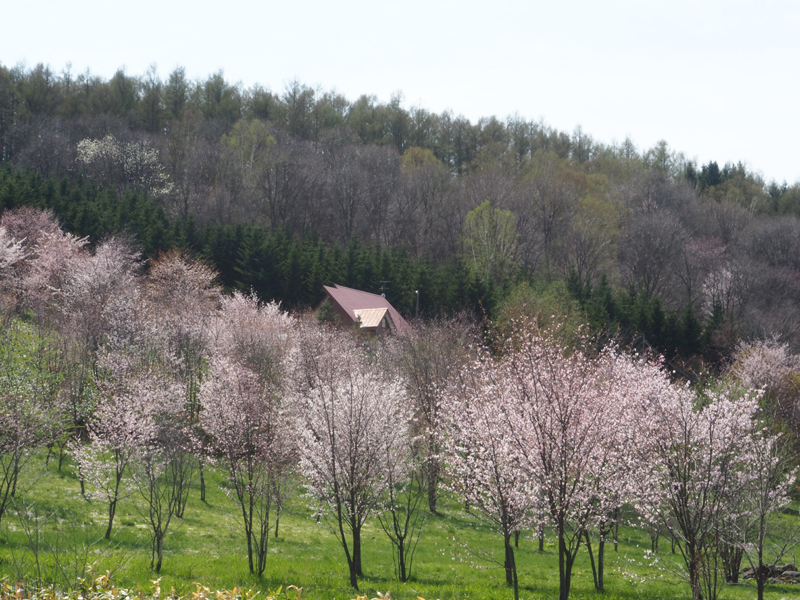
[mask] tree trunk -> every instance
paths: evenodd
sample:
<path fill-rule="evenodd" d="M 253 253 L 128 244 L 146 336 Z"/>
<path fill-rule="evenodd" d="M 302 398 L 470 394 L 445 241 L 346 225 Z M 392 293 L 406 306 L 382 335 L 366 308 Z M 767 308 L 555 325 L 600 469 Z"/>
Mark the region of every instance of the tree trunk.
<path fill-rule="evenodd" d="M 598 574 L 591 545 L 590 536 L 588 531 L 584 532 L 585 542 L 588 551 L 593 578 L 594 586 L 597 591 L 601 591 L 601 589 L 598 580 Z"/>
<path fill-rule="evenodd" d="M 762 577 L 759 573 L 756 574 L 757 592 L 757 600 L 764 600 L 764 592 L 766 580 L 766 577 Z"/>
<path fill-rule="evenodd" d="M 14 498 L 16 494 L 19 470 L 19 460 L 15 459 L 13 468 L 12 481 L 12 488 L 10 494 L 11 498 Z"/>
<path fill-rule="evenodd" d="M 115 478 L 115 486 L 113 498 L 109 505 L 109 517 L 108 526 L 105 537 L 106 539 L 110 539 L 114 517 L 115 517 L 116 506 L 118 501 L 119 491 L 122 475 L 122 471 L 117 471 Z M 83 479 L 81 476 L 81 484 L 83 489 Z"/>
<path fill-rule="evenodd" d="M 269 529 L 268 523 L 262 528 L 260 528 L 260 538 L 257 547 L 257 577 L 261 579 L 265 570 L 268 551 Z"/>
<path fill-rule="evenodd" d="M 510 534 L 504 536 L 504 549 L 505 553 L 504 562 L 504 566 L 506 582 L 509 586 L 513 584 L 512 566 L 513 562 L 513 548 L 510 542 Z"/>
<path fill-rule="evenodd" d="M 599 587 L 597 588 L 599 592 L 604 592 L 604 559 L 605 543 L 605 539 L 602 534 L 598 543 L 598 567 L 597 576 Z"/>
<path fill-rule="evenodd" d="M 272 486 L 273 494 L 275 499 L 276 515 L 276 519 L 274 535 L 275 538 L 278 538 L 279 529 L 279 525 L 282 508 L 282 502 L 283 500 L 280 489 L 278 479 L 274 478 L 272 482 Z"/>
<path fill-rule="evenodd" d="M 544 551 L 544 528 L 543 526 L 539 529 L 538 542 L 539 542 L 538 549 L 541 553 L 542 552 Z"/>
<path fill-rule="evenodd" d="M 650 535 L 651 543 L 651 551 L 654 553 L 658 553 L 659 540 L 660 536 L 659 532 L 656 528 L 655 532 L 651 531 Z"/>
<path fill-rule="evenodd" d="M 156 544 L 156 552 L 157 558 L 154 570 L 159 574 L 161 569 L 163 558 L 163 534 L 157 535 Z"/>
<path fill-rule="evenodd" d="M 248 561 L 250 575 L 255 573 L 254 566 L 253 554 L 252 531 L 252 510 L 250 515 L 245 515 L 245 530 L 247 541 Z"/>
<path fill-rule="evenodd" d="M 344 519 L 342 513 L 342 506 L 340 502 L 337 502 L 336 509 L 337 522 L 340 541 L 344 550 L 349 570 L 351 586 L 358 592 L 357 574 L 356 565 L 347 543 L 347 537 L 344 530 Z M 320 517 L 318 512 L 317 517 L 317 522 L 319 522 Z"/>
<path fill-rule="evenodd" d="M 248 532 L 247 537 L 248 562 L 249 570 L 250 574 L 255 574 L 255 566 L 253 546 L 252 539 L 252 532 Z"/>
<path fill-rule="evenodd" d="M 762 538 L 761 542 L 758 546 L 757 558 L 758 558 L 757 564 L 755 567 L 755 576 L 757 587 L 757 600 L 763 600 L 764 596 L 764 590 L 767 579 L 771 573 L 771 569 L 767 569 L 763 563 L 763 551 L 764 547 Z M 763 521 L 762 523 L 762 531 L 763 529 Z"/>
<path fill-rule="evenodd" d="M 437 458 L 429 458 L 428 461 L 427 485 L 428 503 L 430 513 L 437 514 L 438 485 L 439 475 L 439 463 Z"/>
<path fill-rule="evenodd" d="M 725 577 L 726 582 L 732 584 L 738 584 L 739 576 L 739 572 L 743 556 L 743 550 L 731 544 L 720 543 L 719 550 L 720 556 L 722 560 Z"/>
<path fill-rule="evenodd" d="M 514 546 L 515 548 L 519 548 L 519 541 L 521 533 L 521 529 L 520 531 L 519 529 L 514 531 Z"/>
<path fill-rule="evenodd" d="M 352 539 L 353 543 L 352 557 L 356 575 L 363 577 L 362 563 L 361 558 L 361 531 L 360 527 L 354 527 Z"/>
<path fill-rule="evenodd" d="M 563 524 L 559 524 L 558 534 L 559 544 L 559 600 L 568 600 L 571 581 L 571 561 L 568 559 L 566 543 L 564 535 Z"/>
<path fill-rule="evenodd" d="M 357 578 L 357 574 L 354 562 L 352 560 L 347 564 L 349 565 L 350 583 L 353 588 L 357 591 L 359 590 L 358 585 Z"/>
<path fill-rule="evenodd" d="M 199 466 L 200 488 L 200 498 L 202 502 L 206 502 L 206 488 L 204 476 L 204 465 L 203 461 L 200 461 Z"/>
<path fill-rule="evenodd" d="M 511 544 L 511 535 L 509 534 L 504 536 L 505 555 L 504 566 L 506 577 L 506 584 L 513 586 L 514 596 L 515 600 L 519 600 L 519 594 L 518 581 L 515 561 L 514 550 L 513 546 Z"/>
<path fill-rule="evenodd" d="M 109 503 L 109 516 L 107 529 L 105 535 L 105 539 L 110 539 L 112 530 L 113 522 L 116 508 L 117 500 L 115 499 Z"/>
<path fill-rule="evenodd" d="M 687 544 L 687 552 L 689 555 L 688 567 L 689 573 L 689 580 L 692 592 L 692 596 L 693 600 L 703 600 L 700 566 L 700 562 L 701 558 L 692 545 Z"/>
<path fill-rule="evenodd" d="M 405 549 L 405 544 L 403 538 L 398 538 L 397 548 L 398 554 L 398 577 L 401 582 L 405 582 L 408 578 L 406 572 Z"/>

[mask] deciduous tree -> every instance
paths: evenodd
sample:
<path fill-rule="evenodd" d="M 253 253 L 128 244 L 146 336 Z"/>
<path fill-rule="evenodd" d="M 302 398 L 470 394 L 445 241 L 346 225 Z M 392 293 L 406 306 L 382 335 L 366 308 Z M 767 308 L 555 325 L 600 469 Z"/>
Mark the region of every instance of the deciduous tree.
<path fill-rule="evenodd" d="M 319 511 L 328 518 L 344 550 L 350 573 L 350 585 L 358 589 L 357 577 L 363 575 L 361 530 L 366 520 L 382 501 L 390 480 L 399 481 L 398 475 L 390 477 L 386 467 L 400 468 L 402 461 L 386 460 L 388 456 L 406 451 L 409 418 L 403 381 L 385 376 L 377 358 L 368 359 L 346 334 L 332 331 L 306 330 L 302 335 L 298 360 L 298 393 L 296 399 L 301 430 L 300 441 L 301 469 L 309 480 L 309 492 L 319 503 Z"/>
<path fill-rule="evenodd" d="M 640 405 L 639 432 L 642 436 L 636 447 L 642 452 L 641 461 L 647 460 L 651 466 L 650 476 L 642 475 L 638 480 L 642 485 L 637 503 L 645 516 L 659 521 L 676 540 L 683 559 L 694 599 L 706 598 L 712 600 L 717 596 L 717 536 L 732 507 L 731 498 L 739 488 L 749 485 L 753 475 L 752 462 L 756 460 L 753 450 L 754 419 L 757 409 L 755 397 L 735 398 L 728 392 L 709 393 L 707 398 L 697 407 L 693 392 L 686 387 L 670 384 L 663 375 L 661 381 L 653 380 L 655 386 Z"/>
<path fill-rule="evenodd" d="M 573 565 L 587 530 L 605 521 L 625 496 L 625 483 L 630 474 L 630 464 L 625 449 L 629 447 L 631 426 L 628 409 L 633 393 L 617 372 L 627 364 L 626 358 L 607 348 L 596 360 L 587 353 L 588 347 L 571 350 L 559 343 L 557 333 L 543 331 L 529 323 L 518 323 L 518 333 L 507 341 L 504 376 L 511 397 L 504 415 L 506 427 L 517 454 L 517 460 L 526 477 L 542 496 L 548 519 L 555 529 L 559 546 L 560 599 L 565 600 L 569 595 Z"/>
<path fill-rule="evenodd" d="M 280 516 L 282 486 L 296 458 L 296 434 L 286 401 L 286 364 L 292 320 L 274 304 L 259 307 L 256 298 L 237 294 L 223 302 L 223 309 L 216 325 L 216 344 L 209 375 L 200 392 L 200 422 L 205 432 L 208 454 L 227 468 L 230 487 L 228 492 L 240 508 L 247 545 L 249 570 L 261 578 L 266 567 L 270 527 Z"/>
<path fill-rule="evenodd" d="M 442 442 L 449 486 L 463 497 L 468 505 L 504 537 L 504 567 L 507 584 L 512 586 L 515 600 L 519 600 L 519 587 L 514 551 L 511 541 L 512 534 L 527 524 L 530 510 L 535 506 L 538 493 L 537 484 L 520 465 L 507 418 L 518 399 L 510 388 L 515 383 L 486 356 L 461 369 L 460 377 L 450 385 L 442 404 Z"/>
<path fill-rule="evenodd" d="M 51 340 L 34 327 L 25 324 L 4 322 L 0 330 L 0 520 L 4 514 L 16 492 L 20 474 L 36 449 L 55 439 L 61 429 L 60 414 L 57 408 L 58 388 L 60 381 L 57 356 Z"/>

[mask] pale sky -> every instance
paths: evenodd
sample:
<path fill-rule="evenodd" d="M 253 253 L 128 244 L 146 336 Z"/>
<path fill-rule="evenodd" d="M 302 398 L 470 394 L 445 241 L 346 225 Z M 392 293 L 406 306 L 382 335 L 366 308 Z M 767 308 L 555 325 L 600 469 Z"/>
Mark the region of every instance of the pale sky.
<path fill-rule="evenodd" d="M 282 2 L 140 0 L 131 4 L 96 0 L 5 2 L 2 11 L 4 25 L 0 41 L 0 63 L 6 66 L 46 64 L 59 73 L 71 62 L 73 75 L 87 70 L 108 79 L 121 66 L 131 75 L 141 75 L 154 63 L 163 79 L 176 66 L 185 66 L 188 77 L 202 79 L 221 69 L 229 83 L 258 84 L 280 93 L 291 80 L 341 93 L 351 100 L 368 93 L 383 101 L 402 91 L 405 107 L 419 106 L 438 113 L 446 109 L 475 121 L 482 116 L 503 118 L 515 113 L 571 133 L 577 125 L 599 142 L 610 143 L 630 137 L 641 151 L 664 139 L 671 148 L 701 162 L 742 162 L 768 180 L 800 182 L 800 2 L 793 0 L 651 0 L 578 0 L 513 2 L 508 0 L 489 2 L 439 0 L 391 2 L 358 0 Z"/>

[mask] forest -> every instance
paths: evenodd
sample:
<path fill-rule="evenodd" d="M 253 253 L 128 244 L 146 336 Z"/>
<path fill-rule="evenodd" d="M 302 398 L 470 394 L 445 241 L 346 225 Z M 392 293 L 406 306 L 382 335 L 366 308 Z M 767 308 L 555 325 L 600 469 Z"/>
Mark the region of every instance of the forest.
<path fill-rule="evenodd" d="M 119 70 L 110 80 L 39 65 L 32 68 L 0 66 L 0 198 L 5 208 L 25 204 L 52 209 L 67 229 L 92 241 L 123 230 L 135 235 L 146 257 L 173 245 L 190 249 L 216 268 L 225 287 L 256 291 L 263 299 L 281 301 L 286 308 L 317 306 L 321 284 L 334 283 L 383 292 L 407 316 L 415 310 L 415 290 L 420 290 L 421 314 L 433 317 L 465 309 L 493 316 L 524 284 L 537 290 L 567 285 L 560 310 L 585 312 L 594 330 L 650 343 L 655 351 L 680 358 L 690 373 L 729 357 L 739 339 L 778 338 L 797 349 L 800 185 L 765 181 L 741 164 L 694 164 L 663 142 L 641 152 L 629 141 L 603 146 L 582 130 L 559 132 L 540 122 L 486 117 L 475 123 L 456 115 L 403 107 L 400 95 L 383 104 L 366 95 L 354 100 L 291 81 L 282 92 L 228 83 L 221 72 L 193 82 L 178 67 L 163 81 L 154 68 L 138 77 Z"/>
<path fill-rule="evenodd" d="M 141 77 L 119 71 L 107 82 L 91 75 L 0 66 L 0 553 L 1 594 L 23 598 L 49 588 L 117 595 L 114 577 L 130 588 L 168 580 L 178 593 L 240 598 L 242 585 L 281 598 L 341 598 L 391 585 L 395 597 L 585 597 L 608 592 L 615 598 L 781 597 L 799 580 L 795 555 L 800 536 L 796 494 L 800 433 L 800 185 L 768 183 L 742 165 L 695 165 L 663 142 L 648 150 L 599 144 L 579 129 L 569 134 L 517 118 L 469 120 L 363 97 L 354 101 L 293 82 L 281 93 L 227 83 L 221 73 L 193 82 L 178 67 L 162 82 L 154 68 Z M 327 283 L 381 292 L 413 323 L 406 335 L 374 337 L 332 325 L 316 311 Z"/>

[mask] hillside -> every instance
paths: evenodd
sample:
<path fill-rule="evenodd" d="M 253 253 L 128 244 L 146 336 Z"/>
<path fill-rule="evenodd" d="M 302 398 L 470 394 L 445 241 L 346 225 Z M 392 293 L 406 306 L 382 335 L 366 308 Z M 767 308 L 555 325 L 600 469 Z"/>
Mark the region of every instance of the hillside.
<path fill-rule="evenodd" d="M 53 208 L 69 230 L 96 240 L 121 228 L 136 234 L 146 256 L 173 245 L 189 248 L 213 263 L 227 287 L 254 288 L 263 298 L 279 300 L 287 307 L 315 306 L 321 284 L 338 283 L 377 292 L 387 280 L 392 301 L 408 316 L 420 289 L 421 311 L 429 317 L 465 309 L 491 315 L 522 281 L 539 288 L 563 280 L 597 332 L 619 333 L 628 344 L 648 339 L 656 351 L 679 357 L 689 370 L 699 371 L 695 357 L 713 366 L 733 351 L 739 339 L 778 337 L 798 348 L 798 274 L 800 267 L 800 187 L 764 181 L 741 165 L 694 164 L 664 142 L 642 151 L 628 141 L 616 146 L 601 145 L 580 130 L 568 135 L 537 122 L 489 117 L 474 123 L 453 114 L 403 108 L 397 99 L 383 105 L 367 95 L 354 101 L 294 82 L 282 92 L 232 85 L 219 74 L 191 82 L 180 67 L 162 81 L 152 73 L 138 78 L 120 71 L 107 82 L 88 73 L 72 78 L 40 65 L 28 70 L 0 66 L 0 197 L 5 208 L 25 204 Z"/>

